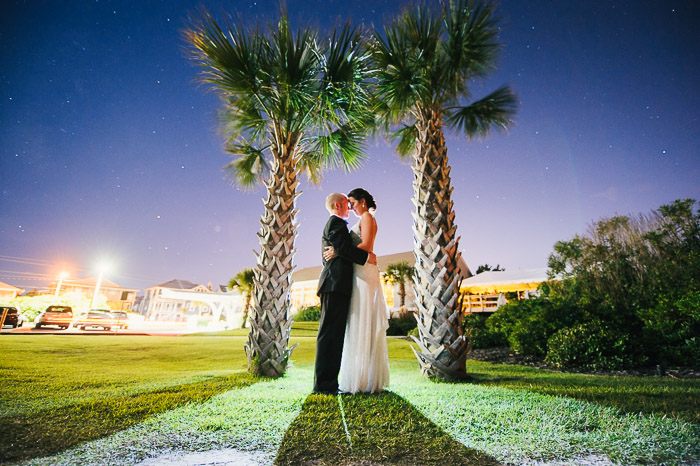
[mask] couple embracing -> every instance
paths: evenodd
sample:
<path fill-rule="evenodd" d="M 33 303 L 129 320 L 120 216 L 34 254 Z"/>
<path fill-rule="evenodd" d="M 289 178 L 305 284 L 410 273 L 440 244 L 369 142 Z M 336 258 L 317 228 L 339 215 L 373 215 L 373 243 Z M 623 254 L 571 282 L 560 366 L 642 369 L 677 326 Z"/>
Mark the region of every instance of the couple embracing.
<path fill-rule="evenodd" d="M 317 341 L 314 392 L 327 394 L 368 392 L 372 393 L 382 391 L 389 383 L 389 370 L 386 331 L 388 327 L 388 313 L 377 268 L 376 255 L 372 252 L 377 231 L 377 224 L 373 214 L 376 204 L 372 196 L 364 189 L 356 188 L 347 195 L 332 193 L 326 198 L 326 207 L 331 215 L 324 229 L 322 240 L 323 268 L 319 280 L 318 293 L 321 303 L 321 317 Z M 360 220 L 349 231 L 346 220 L 351 209 Z"/>

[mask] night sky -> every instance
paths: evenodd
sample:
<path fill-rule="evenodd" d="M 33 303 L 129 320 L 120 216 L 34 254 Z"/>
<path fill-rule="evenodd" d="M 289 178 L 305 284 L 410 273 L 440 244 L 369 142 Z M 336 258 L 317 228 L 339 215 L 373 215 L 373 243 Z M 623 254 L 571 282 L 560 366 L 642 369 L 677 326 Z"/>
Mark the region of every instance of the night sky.
<path fill-rule="evenodd" d="M 112 269 L 104 276 L 124 287 L 142 289 L 176 278 L 204 284 L 224 284 L 241 269 L 254 266 L 264 188 L 244 192 L 227 182 L 221 169 L 229 159 L 217 128 L 218 97 L 196 81 L 197 69 L 186 59 L 181 32 L 201 4 L 221 20 L 228 13 L 264 23 L 277 18 L 278 0 L 186 1 L 4 1 L 0 7 L 0 280 L 27 289 L 46 287 L 65 268 L 73 279 L 96 273 L 99 262 L 109 261 Z M 554 242 L 585 232 L 591 222 L 608 215 L 646 212 L 679 198 L 700 198 L 700 1 L 623 1 L 501 0 L 498 7 L 503 48 L 497 68 L 487 79 L 471 83 L 473 96 L 479 98 L 507 83 L 518 93 L 520 104 L 512 131 L 472 142 L 448 132 L 448 148 L 460 245 L 469 267 L 499 264 L 507 269 L 545 267 Z M 412 171 L 382 138 L 367 142 L 368 159 L 359 172 L 328 172 L 319 187 L 302 181 L 296 263 L 299 268 L 320 265 L 320 233 L 328 216 L 322 204 L 328 192 L 364 187 L 376 196 L 379 229 L 375 252 L 380 255 L 412 250 Z M 326 27 L 341 18 L 378 27 L 408 2 L 385 0 L 286 0 L 291 20 Z"/>

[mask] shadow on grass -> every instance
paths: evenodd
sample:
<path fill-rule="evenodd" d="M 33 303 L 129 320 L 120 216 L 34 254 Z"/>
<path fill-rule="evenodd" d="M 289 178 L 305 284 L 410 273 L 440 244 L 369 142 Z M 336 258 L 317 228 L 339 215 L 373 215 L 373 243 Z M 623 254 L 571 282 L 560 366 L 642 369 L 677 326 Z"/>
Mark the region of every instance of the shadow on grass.
<path fill-rule="evenodd" d="M 143 421 L 152 416 L 191 403 L 201 403 L 220 393 L 233 389 L 245 387 L 262 380 L 246 372 L 224 377 L 214 377 L 201 382 L 174 386 L 129 396 L 114 397 L 17 416 L 0 418 L 0 462 L 34 458 L 55 454 L 83 442 L 96 439 L 119 431 Z"/>
<path fill-rule="evenodd" d="M 493 458 L 479 451 L 468 448 L 451 437 L 419 412 L 409 403 L 394 393 L 386 392 L 379 394 L 346 395 L 339 397 L 313 394 L 306 399 L 300 415 L 292 422 L 284 437 L 275 461 L 275 465 L 350 465 L 362 460 L 365 464 L 400 465 L 455 465 L 494 466 L 500 464 Z M 345 416 L 350 442 L 345 431 L 341 409 L 341 402 Z"/>
<path fill-rule="evenodd" d="M 485 386 L 497 386 L 510 389 L 521 389 L 541 394 L 566 397 L 615 408 L 624 413 L 634 414 L 640 413 L 674 417 L 696 424 L 700 424 L 700 379 L 673 380 L 666 378 L 644 377 L 625 377 L 606 375 L 579 374 L 499 365 L 471 367 L 472 383 Z"/>

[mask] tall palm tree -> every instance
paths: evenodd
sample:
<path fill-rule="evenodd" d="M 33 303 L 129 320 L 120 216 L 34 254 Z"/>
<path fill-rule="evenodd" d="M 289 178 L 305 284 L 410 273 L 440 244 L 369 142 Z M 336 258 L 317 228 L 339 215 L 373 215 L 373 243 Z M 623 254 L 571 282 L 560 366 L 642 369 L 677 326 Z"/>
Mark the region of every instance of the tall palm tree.
<path fill-rule="evenodd" d="M 410 266 L 408 262 L 403 261 L 398 263 L 388 265 L 384 277 L 390 284 L 398 284 L 399 286 L 400 308 L 404 308 L 405 304 L 406 288 L 406 282 L 410 282 L 412 283 L 415 272 L 414 267 Z"/>
<path fill-rule="evenodd" d="M 238 290 L 244 294 L 245 303 L 244 305 L 242 327 L 245 329 L 253 294 L 255 289 L 254 280 L 254 269 L 247 268 L 237 273 L 229 282 L 228 287 L 231 289 L 238 288 Z"/>
<path fill-rule="evenodd" d="M 458 299 L 461 277 L 458 261 L 460 257 L 453 206 L 451 181 L 443 128 L 450 127 L 470 138 L 487 135 L 492 128 L 505 129 L 511 124 L 510 116 L 515 112 L 516 97 L 506 85 L 483 98 L 464 105 L 470 98 L 469 82 L 474 78 L 482 77 L 493 67 L 499 46 L 496 42 L 498 31 L 492 5 L 465 0 L 450 0 L 438 13 L 425 6 L 417 6 L 408 10 L 381 31 L 374 31 L 372 50 L 377 69 L 377 100 L 381 102 L 380 117 L 388 128 L 401 127 L 391 135 L 398 141 L 397 150 L 403 156 L 412 156 L 414 219 L 414 251 L 417 269 L 415 291 L 418 316 L 419 339 L 415 339 L 421 351 L 415 351 L 425 377 L 453 380 L 467 378 L 465 361 L 468 349 L 462 326 Z"/>
<path fill-rule="evenodd" d="M 299 175 L 304 172 L 316 182 L 323 169 L 339 167 L 349 170 L 358 167 L 364 156 L 362 143 L 365 129 L 374 122 L 370 96 L 367 86 L 367 54 L 359 32 L 348 25 L 333 30 L 329 38 L 322 41 L 314 30 L 304 27 L 293 34 L 285 11 L 276 24 L 270 24 L 264 32 L 259 26 L 249 27 L 241 20 L 222 29 L 208 12 L 202 11 L 201 18 L 184 33 L 193 59 L 202 68 L 200 79 L 217 91 L 224 103 L 222 125 L 226 140 L 226 149 L 234 158 L 225 168 L 236 182 L 246 187 L 266 178 L 267 198 L 264 203 L 255 274 L 255 296 L 249 339 L 245 346 L 251 372 L 275 377 L 284 373 L 292 348 L 288 347 L 291 323 L 288 314 L 295 239 Z"/>

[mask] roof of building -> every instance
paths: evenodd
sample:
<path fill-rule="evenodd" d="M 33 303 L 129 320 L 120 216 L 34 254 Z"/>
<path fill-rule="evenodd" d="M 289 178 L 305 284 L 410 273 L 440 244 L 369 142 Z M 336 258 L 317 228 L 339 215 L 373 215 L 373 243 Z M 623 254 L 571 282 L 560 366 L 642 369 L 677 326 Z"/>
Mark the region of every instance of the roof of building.
<path fill-rule="evenodd" d="M 415 257 L 413 251 L 405 252 L 380 256 L 377 257 L 377 261 L 380 271 L 384 271 L 390 265 L 402 262 L 406 262 L 411 266 L 415 266 Z M 299 281 L 316 280 L 319 278 L 322 268 L 322 266 L 315 266 L 298 270 L 292 274 L 292 281 Z M 461 256 L 458 262 L 461 270 L 464 276 L 470 276 L 471 272 L 463 258 Z"/>
<path fill-rule="evenodd" d="M 24 290 L 18 287 L 8 284 L 4 282 L 0 281 L 0 290 L 12 291 L 16 291 L 20 292 L 24 291 Z"/>
<path fill-rule="evenodd" d="M 193 283 L 186 280 L 174 279 L 169 281 L 155 286 L 150 288 L 154 288 L 156 287 L 173 289 L 184 290 L 190 290 L 203 285 Z"/>
<path fill-rule="evenodd" d="M 548 281 L 547 268 L 538 268 L 534 269 L 520 269 L 504 271 L 489 271 L 478 274 L 464 280 L 462 284 L 461 288 L 472 293 L 494 293 L 516 291 L 522 291 L 536 289 L 541 282 Z"/>
<path fill-rule="evenodd" d="M 74 286 L 95 287 L 99 278 L 89 275 L 88 274 L 85 278 L 81 279 L 67 279 L 63 281 L 63 286 Z M 110 289 L 122 289 L 132 291 L 139 291 L 134 289 L 128 289 L 124 288 L 112 281 L 105 278 L 103 278 L 101 284 L 101 288 Z M 51 286 L 55 287 L 57 283 L 52 282 Z"/>

